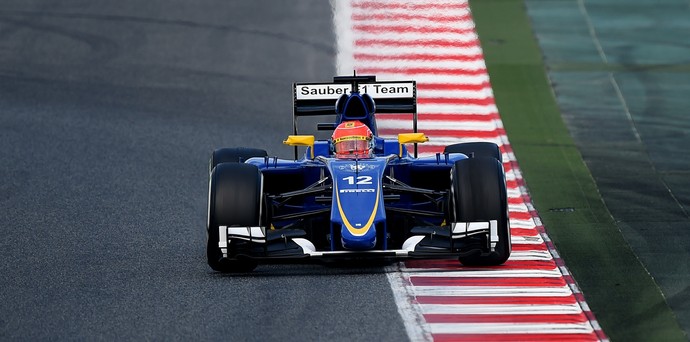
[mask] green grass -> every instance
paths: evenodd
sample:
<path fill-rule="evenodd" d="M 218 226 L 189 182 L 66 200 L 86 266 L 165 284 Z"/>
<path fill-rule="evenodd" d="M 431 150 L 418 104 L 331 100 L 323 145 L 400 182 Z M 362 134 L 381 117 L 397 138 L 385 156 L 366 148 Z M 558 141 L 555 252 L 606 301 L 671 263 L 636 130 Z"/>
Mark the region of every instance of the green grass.
<path fill-rule="evenodd" d="M 629 247 L 604 204 L 593 180 L 563 122 L 551 88 L 547 80 L 541 54 L 532 32 L 522 0 L 472 0 L 471 6 L 484 52 L 498 108 L 532 198 L 549 235 L 584 293 L 587 301 L 606 334 L 614 341 L 683 341 L 687 340 L 656 284 Z M 548 211 L 553 208 L 574 208 L 574 211 Z"/>

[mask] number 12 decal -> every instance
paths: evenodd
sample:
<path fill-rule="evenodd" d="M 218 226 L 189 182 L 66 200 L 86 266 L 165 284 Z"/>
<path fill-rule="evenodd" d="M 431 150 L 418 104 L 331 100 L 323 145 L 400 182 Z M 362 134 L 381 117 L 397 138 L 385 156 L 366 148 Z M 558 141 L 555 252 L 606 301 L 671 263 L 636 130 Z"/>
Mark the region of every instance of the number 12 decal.
<path fill-rule="evenodd" d="M 344 177 L 343 180 L 348 182 L 349 185 L 353 185 L 357 184 L 358 185 L 371 185 L 372 183 L 372 177 L 370 176 L 358 176 L 356 179 L 356 183 L 355 181 L 355 177 L 353 176 L 347 176 L 349 177 Z"/>

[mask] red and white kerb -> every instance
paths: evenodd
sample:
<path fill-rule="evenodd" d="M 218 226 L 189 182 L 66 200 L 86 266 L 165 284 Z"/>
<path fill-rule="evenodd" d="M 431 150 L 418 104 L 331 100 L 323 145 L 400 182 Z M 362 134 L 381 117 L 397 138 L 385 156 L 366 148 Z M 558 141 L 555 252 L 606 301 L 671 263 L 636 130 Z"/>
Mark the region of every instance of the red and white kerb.
<path fill-rule="evenodd" d="M 334 16 L 338 45 L 338 74 L 374 74 L 381 80 L 416 80 L 418 89 L 419 132 L 425 132 L 431 141 L 419 146 L 421 154 L 441 153 L 444 146 L 458 142 L 487 141 L 497 143 L 501 148 L 507 179 L 513 253 L 504 266 L 476 268 L 461 267 L 457 261 L 408 261 L 390 269 L 388 276 L 409 336 L 412 340 L 543 341 L 561 341 L 565 340 L 602 341 L 607 339 L 587 305 L 575 282 L 550 241 L 530 200 L 496 107 L 480 44 L 467 0 L 446 1 L 438 0 L 394 0 L 390 1 L 334 0 Z M 410 116 L 380 115 L 376 118 L 380 134 L 392 136 L 399 132 L 412 130 Z"/>

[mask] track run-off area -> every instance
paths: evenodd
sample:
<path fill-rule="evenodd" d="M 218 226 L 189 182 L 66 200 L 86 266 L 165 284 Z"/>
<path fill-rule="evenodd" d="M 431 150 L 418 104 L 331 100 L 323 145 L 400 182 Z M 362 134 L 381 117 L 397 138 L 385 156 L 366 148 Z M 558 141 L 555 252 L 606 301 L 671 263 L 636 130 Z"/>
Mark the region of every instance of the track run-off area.
<path fill-rule="evenodd" d="M 507 263 L 498 267 L 481 268 L 459 267 L 455 260 L 427 261 L 409 261 L 389 268 L 388 276 L 411 340 L 476 340 L 480 341 L 515 340 L 535 341 L 540 340 L 607 340 L 568 269 L 551 242 L 530 199 L 495 103 L 479 40 L 467 1 L 355 1 L 335 1 L 334 11 L 336 34 L 338 41 L 338 74 L 345 75 L 356 70 L 358 74 L 375 74 L 381 80 L 416 80 L 418 88 L 419 131 L 426 133 L 430 139 L 429 143 L 420 146 L 420 154 L 442 153 L 444 146 L 458 142 L 489 141 L 500 145 L 507 180 L 513 253 Z M 412 129 L 409 115 L 378 115 L 377 120 L 382 135 L 391 135 Z"/>

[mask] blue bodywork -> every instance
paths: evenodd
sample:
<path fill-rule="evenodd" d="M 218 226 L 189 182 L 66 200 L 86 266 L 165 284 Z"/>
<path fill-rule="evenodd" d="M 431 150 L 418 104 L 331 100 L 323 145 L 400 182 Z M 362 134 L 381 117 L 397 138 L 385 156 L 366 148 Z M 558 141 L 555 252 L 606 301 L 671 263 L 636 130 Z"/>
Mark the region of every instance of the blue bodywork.
<path fill-rule="evenodd" d="M 336 159 L 329 154 L 315 154 L 313 160 L 309 149 L 301 160 L 294 160 L 271 158 L 251 158 L 246 163 L 254 164 L 260 169 L 266 180 L 280 182 L 287 175 L 300 175 L 289 179 L 302 179 L 303 183 L 299 184 L 296 188 L 306 188 L 321 181 L 330 191 L 329 201 L 322 203 L 316 200 L 316 196 L 299 196 L 299 205 L 283 205 L 276 213 L 285 214 L 307 213 L 327 208 L 329 236 L 339 236 L 340 240 L 330 239 L 329 250 L 363 250 L 380 249 L 385 250 L 389 248 L 386 237 L 388 233 L 387 214 L 385 209 L 389 208 L 435 211 L 435 203 L 414 201 L 414 196 L 408 194 L 388 199 L 384 197 L 387 193 L 384 183 L 390 177 L 403 184 L 414 184 L 411 175 L 445 175 L 439 182 L 450 186 L 450 169 L 456 161 L 467 158 L 463 153 L 442 154 L 420 158 L 413 158 L 408 154 L 406 146 L 402 146 L 403 154 L 378 155 L 371 159 L 348 160 Z M 378 151 L 401 149 L 397 140 L 376 139 Z M 438 217 L 429 217 L 429 221 L 439 226 L 444 219 L 443 214 L 440 210 Z M 295 223 L 291 220 L 272 223 L 283 228 Z M 315 144 L 314 151 L 325 151 L 331 149 L 321 148 Z M 278 202 L 285 200 L 280 196 Z"/>
<path fill-rule="evenodd" d="M 330 141 L 317 141 L 297 160 L 270 158 L 252 158 L 245 162 L 258 166 L 264 176 L 268 198 L 267 204 L 268 220 L 275 229 L 294 227 L 312 231 L 325 227 L 328 235 L 328 249 L 332 251 L 341 250 L 362 251 L 375 249 L 388 250 L 390 237 L 397 232 L 391 232 L 387 213 L 393 213 L 401 220 L 415 212 L 426 213 L 426 225 L 441 225 L 447 217 L 448 189 L 450 185 L 450 170 L 456 161 L 467 158 L 463 153 L 442 154 L 421 158 L 415 158 L 409 155 L 407 147 L 399 143 L 397 139 L 386 139 L 376 136 L 377 132 L 374 112 L 376 105 L 370 96 L 355 91 L 340 97 L 336 103 L 336 126 L 344 121 L 357 120 L 366 124 L 374 134 L 374 157 L 355 160 L 334 158 Z M 425 178 L 423 184 L 431 184 L 435 194 L 429 193 L 427 197 L 437 196 L 436 200 L 419 200 L 420 195 L 415 195 L 413 184 L 420 183 L 415 177 Z M 280 188 L 282 193 L 292 192 L 292 196 L 281 195 L 271 198 L 271 191 L 275 188 Z M 288 187 L 280 182 L 290 182 L 295 188 Z M 314 189 L 302 192 L 298 189 Z M 399 240 L 394 248 L 400 248 Z"/>
<path fill-rule="evenodd" d="M 457 257 L 463 263 L 501 264 L 510 255 L 510 243 L 505 188 L 505 181 L 497 145 L 483 146 L 484 156 L 475 160 L 477 148 L 474 143 L 446 146 L 443 153 L 417 158 L 416 144 L 426 142 L 427 138 L 417 131 L 416 82 L 412 81 L 376 81 L 375 76 L 337 76 L 332 83 L 294 83 L 293 133 L 284 143 L 295 147 L 295 156 L 291 159 L 268 157 L 265 151 L 241 148 L 223 150 L 222 173 L 217 173 L 216 152 L 211 157 L 209 190 L 208 247 L 209 264 L 216 270 L 243 270 L 257 262 L 306 261 L 345 258 L 424 258 Z M 314 135 L 299 135 L 297 122 L 299 117 L 329 115 L 336 117 L 332 122 L 318 124 L 316 129 L 331 131 L 343 122 L 356 120 L 367 125 L 373 134 L 372 151 L 366 159 L 335 159 L 331 140 L 315 140 Z M 379 137 L 375 114 L 412 114 L 412 132 L 393 138 Z M 228 164 L 238 162 L 249 164 L 236 167 Z M 221 201 L 233 203 L 224 208 Z M 494 178 L 482 178 L 485 173 Z"/>
<path fill-rule="evenodd" d="M 333 198 L 330 218 L 331 222 L 341 227 L 340 234 L 343 248 L 350 250 L 367 250 L 376 247 L 376 224 L 385 222 L 386 217 L 385 213 L 382 186 L 382 180 L 386 164 L 386 159 L 361 160 L 354 163 L 342 160 L 327 160 L 328 169 L 333 178 Z"/>

